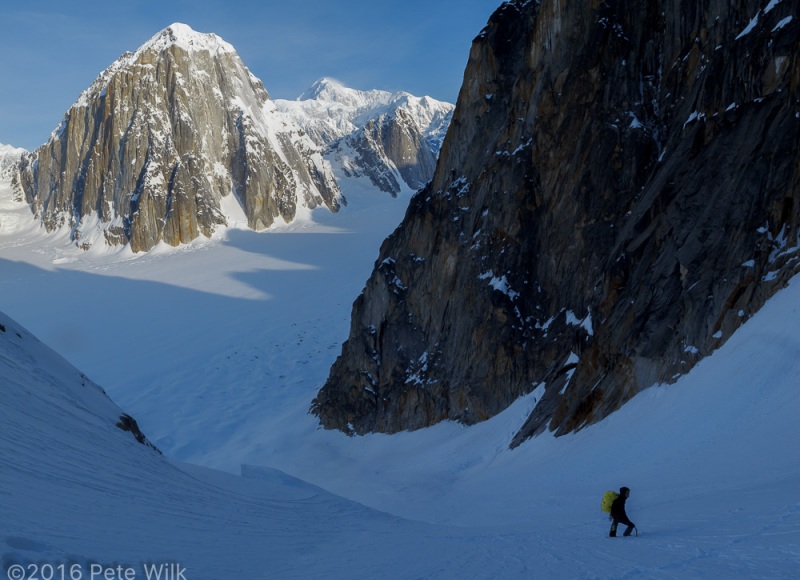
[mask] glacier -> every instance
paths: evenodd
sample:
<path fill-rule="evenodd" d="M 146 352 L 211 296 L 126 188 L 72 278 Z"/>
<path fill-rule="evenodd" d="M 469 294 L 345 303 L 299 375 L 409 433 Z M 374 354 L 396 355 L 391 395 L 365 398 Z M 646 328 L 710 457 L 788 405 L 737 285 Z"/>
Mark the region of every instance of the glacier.
<path fill-rule="evenodd" d="M 21 565 L 26 575 L 43 566 L 128 567 L 144 578 L 144 564 L 175 564 L 193 579 L 326 576 L 334 578 L 721 577 L 791 577 L 800 565 L 800 451 L 798 441 L 800 334 L 796 324 L 800 285 L 797 277 L 720 348 L 674 385 L 649 389 L 597 425 L 563 437 L 539 436 L 510 451 L 507 443 L 537 403 L 535 391 L 493 419 L 472 427 L 446 422 L 418 432 L 353 438 L 320 429 L 306 410 L 347 332 L 347 307 L 373 265 L 378 242 L 400 221 L 409 197 L 378 196 L 355 180 L 344 192 L 352 201 L 338 216 L 318 208 L 306 220 L 262 233 L 231 228 L 208 240 L 136 254 L 123 248 L 80 251 L 62 238 L 16 217 L 28 209 L 12 198 L 7 182 L 0 183 L 0 456 L 1 555 L 4 571 Z M 604 491 L 625 485 L 633 489 L 627 511 L 641 532 L 638 538 L 608 540 L 608 523 L 598 506 Z M 120 412 L 130 413 L 164 456 L 142 445 L 114 425 Z"/>

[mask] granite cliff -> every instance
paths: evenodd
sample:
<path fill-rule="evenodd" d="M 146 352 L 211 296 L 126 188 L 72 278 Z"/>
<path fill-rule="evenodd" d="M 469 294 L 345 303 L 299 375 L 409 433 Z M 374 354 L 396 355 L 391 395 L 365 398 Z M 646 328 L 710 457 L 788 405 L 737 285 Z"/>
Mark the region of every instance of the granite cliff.
<path fill-rule="evenodd" d="M 628 0 L 580 2 L 518 0 L 503 3 L 473 43 L 453 119 L 444 142 L 432 182 L 413 198 L 403 222 L 384 243 L 372 274 L 353 307 L 350 335 L 311 407 L 324 426 L 358 434 L 416 429 L 447 419 L 472 424 L 495 415 L 520 396 L 536 391 L 537 404 L 511 445 L 548 429 L 559 436 L 600 420 L 648 386 L 672 382 L 719 346 L 800 268 L 798 237 L 800 217 L 800 63 L 800 20 L 795 3 L 778 0 Z"/>
<path fill-rule="evenodd" d="M 182 24 L 173 24 L 152 38 L 134 53 L 127 53 L 106 69 L 72 106 L 46 144 L 23 158 L 15 182 L 49 231 L 68 224 L 78 245 L 88 246 L 99 231 L 109 244 L 129 244 L 134 251 L 148 250 L 161 241 L 174 245 L 211 233 L 226 221 L 220 200 L 233 194 L 243 210 L 252 229 L 266 228 L 279 218 L 291 222 L 300 206 L 338 208 L 340 189 L 316 145 L 277 111 L 262 83 L 244 66 L 232 46 L 213 34 L 201 34 Z"/>

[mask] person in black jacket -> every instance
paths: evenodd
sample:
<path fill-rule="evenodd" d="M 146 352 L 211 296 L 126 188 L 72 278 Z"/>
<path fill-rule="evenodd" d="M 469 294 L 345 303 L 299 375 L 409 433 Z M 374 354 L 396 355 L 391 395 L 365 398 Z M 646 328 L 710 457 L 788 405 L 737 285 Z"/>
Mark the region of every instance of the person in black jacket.
<path fill-rule="evenodd" d="M 612 503 L 611 512 L 612 523 L 609 535 L 611 537 L 616 537 L 617 528 L 619 523 L 625 524 L 627 527 L 622 536 L 630 536 L 635 527 L 635 523 L 631 522 L 626 513 L 625 506 L 626 501 L 630 494 L 630 489 L 626 487 L 621 487 L 619 497 Z"/>

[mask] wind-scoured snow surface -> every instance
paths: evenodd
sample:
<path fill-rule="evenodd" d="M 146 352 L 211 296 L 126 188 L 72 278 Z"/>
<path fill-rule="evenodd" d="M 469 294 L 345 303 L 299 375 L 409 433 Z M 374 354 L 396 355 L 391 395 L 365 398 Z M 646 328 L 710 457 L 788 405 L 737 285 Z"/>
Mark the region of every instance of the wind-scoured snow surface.
<path fill-rule="evenodd" d="M 800 333 L 800 279 L 793 280 L 723 346 L 672 386 L 650 388 L 599 424 L 557 439 L 545 434 L 509 451 L 508 444 L 534 405 L 540 388 L 495 418 L 469 428 L 449 422 L 418 432 L 352 438 L 319 428 L 307 409 L 348 333 L 350 307 L 371 270 L 380 241 L 400 222 L 409 194 L 394 199 L 343 186 L 350 203 L 339 215 L 316 211 L 307 219 L 259 233 L 233 228 L 180 248 L 159 247 L 146 254 L 100 247 L 82 253 L 68 244 L 68 232 L 44 233 L 3 183 L 0 187 L 0 501 L 0 550 L 3 566 L 80 565 L 87 576 L 91 565 L 132 567 L 142 579 L 146 563 L 177 563 L 191 579 L 282 578 L 794 578 L 800 568 Z M 627 512 L 641 531 L 638 538 L 607 538 L 608 522 L 598 508 L 604 491 L 626 485 L 632 489 Z M 162 456 L 113 425 L 121 411 L 133 415 Z"/>

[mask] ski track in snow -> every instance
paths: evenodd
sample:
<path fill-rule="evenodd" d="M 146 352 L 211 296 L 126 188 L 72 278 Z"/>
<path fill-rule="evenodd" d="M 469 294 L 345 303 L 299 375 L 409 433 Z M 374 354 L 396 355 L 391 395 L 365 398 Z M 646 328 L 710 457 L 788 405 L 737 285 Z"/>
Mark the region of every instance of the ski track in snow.
<path fill-rule="evenodd" d="M 783 290 L 721 348 L 673 386 L 649 388 L 605 421 L 565 438 L 542 436 L 511 452 L 507 445 L 534 405 L 536 393 L 521 399 L 498 417 L 468 429 L 450 422 L 412 433 L 351 438 L 319 429 L 307 409 L 348 333 L 350 309 L 373 266 L 381 240 L 400 222 L 410 192 L 395 200 L 349 182 L 348 205 L 338 216 L 316 210 L 311 217 L 261 234 L 237 229 L 178 248 L 160 247 L 146 255 L 95 247 L 85 254 L 68 245 L 64 233 L 46 234 L 31 222 L 27 207 L 11 200 L 7 184 L 0 185 L 0 311 L 0 319 L 0 464 L 0 550 L 4 570 L 15 564 L 124 564 L 142 574 L 143 562 L 173 562 L 185 566 L 191 579 L 273 578 L 793 578 L 800 568 L 800 392 L 799 279 Z M 625 484 L 633 489 L 627 511 L 642 533 L 638 538 L 607 539 L 608 522 L 598 508 L 603 492 Z M 159 456 L 113 426 L 120 409 L 136 417 L 143 431 L 167 456 Z M 107 390 L 111 402 L 69 363 Z M 31 332 L 65 359 L 36 342 Z"/>

